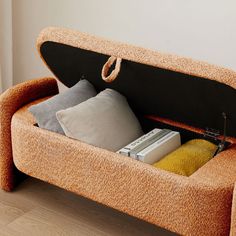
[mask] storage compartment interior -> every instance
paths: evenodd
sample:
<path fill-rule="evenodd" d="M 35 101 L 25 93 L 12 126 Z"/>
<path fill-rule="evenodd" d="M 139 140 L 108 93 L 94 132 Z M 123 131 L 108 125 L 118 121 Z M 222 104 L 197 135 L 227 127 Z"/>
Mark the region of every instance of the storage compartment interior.
<path fill-rule="evenodd" d="M 99 92 L 107 88 L 114 89 L 126 97 L 130 106 L 137 116 L 145 134 L 155 128 L 168 129 L 179 132 L 181 137 L 181 143 L 183 144 L 193 139 L 205 139 L 217 145 L 219 144 L 225 131 L 228 137 L 236 137 L 236 108 L 232 101 L 236 101 L 236 93 L 235 89 L 225 84 L 216 81 L 178 72 L 156 67 L 127 60 L 122 59 L 121 70 L 116 80 L 111 83 L 107 83 L 101 79 L 101 69 L 110 56 L 59 43 L 47 41 L 42 44 L 40 48 L 41 55 L 50 69 L 62 83 L 69 87 L 74 85 L 83 77 L 92 83 Z M 221 135 L 221 139 L 212 139 L 200 132 L 200 133 L 160 121 L 152 119 L 146 115 L 159 117 L 181 123 L 204 131 L 208 128 L 215 130 Z M 222 113 L 225 113 L 227 117 L 227 123 L 225 127 Z M 230 142 L 226 142 L 226 149 L 230 144 Z"/>
<path fill-rule="evenodd" d="M 206 136 L 202 130 L 196 131 L 192 131 L 190 127 L 190 129 L 182 127 L 181 128 L 181 124 L 179 124 L 180 126 L 176 126 L 174 121 L 168 120 L 165 123 L 165 118 L 163 123 L 163 119 L 159 117 L 154 117 L 146 115 L 141 114 L 136 112 L 135 114 L 137 117 L 140 123 L 145 134 L 156 128 L 163 129 L 167 129 L 178 132 L 180 133 L 181 141 L 182 145 L 191 140 L 196 139 L 203 139 L 211 142 L 215 144 L 215 145 L 219 145 L 222 139 L 222 136 L 214 138 L 209 138 L 211 137 Z M 230 147 L 231 143 L 230 141 L 226 141 L 225 146 L 225 150 Z M 34 124 L 34 125 L 38 127 L 38 124 Z M 132 104 L 130 104 L 131 106 L 132 108 Z"/>
<path fill-rule="evenodd" d="M 223 134 L 222 119 L 222 112 L 225 112 L 227 116 L 227 136 L 236 137 L 236 108 L 234 102 L 236 99 L 236 92 L 234 88 L 219 82 L 191 75 L 151 66 L 127 60 L 122 60 L 121 66 L 121 70 L 116 80 L 111 83 L 107 83 L 101 79 L 101 72 L 102 68 L 109 56 L 59 43 L 47 41 L 42 44 L 40 48 L 40 52 L 47 65 L 60 81 L 70 88 L 74 85 L 83 77 L 88 80 L 94 85 L 98 92 L 107 88 L 111 88 L 119 92 L 125 96 L 135 112 L 140 114 L 147 115 L 145 114 L 166 118 L 203 129 L 210 128 L 218 130 Z"/>
<path fill-rule="evenodd" d="M 181 143 L 183 144 L 193 139 L 205 139 L 210 141 L 216 144 L 218 144 L 222 137 L 221 138 L 217 138 L 218 141 L 214 141 L 216 140 L 210 138 L 205 135 L 204 136 L 204 132 L 195 132 L 184 128 L 169 124 L 168 122 L 166 123 L 160 121 L 154 117 L 139 115 L 137 113 L 137 116 L 142 126 L 144 133 L 148 133 L 150 131 L 155 128 L 166 129 L 168 129 L 179 132 L 181 137 Z M 232 143 L 228 141 L 227 141 L 226 143 L 226 147 L 227 147 Z"/>

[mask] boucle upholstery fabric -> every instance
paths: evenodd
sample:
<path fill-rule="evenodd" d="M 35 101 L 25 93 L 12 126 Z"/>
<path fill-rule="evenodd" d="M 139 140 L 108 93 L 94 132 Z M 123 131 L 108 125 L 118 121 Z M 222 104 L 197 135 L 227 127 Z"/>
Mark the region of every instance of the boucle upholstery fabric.
<path fill-rule="evenodd" d="M 169 54 L 161 53 L 135 46 L 130 45 L 123 43 L 115 42 L 95 36 L 94 36 L 74 30 L 62 28 L 52 27 L 48 27 L 43 30 L 40 34 L 37 41 L 37 47 L 40 54 L 40 48 L 43 43 L 49 41 L 63 44 L 75 47 L 100 53 L 122 59 L 127 60 L 165 69 L 208 79 L 217 81 L 228 85 L 236 89 L 236 72 L 232 71 L 232 70 L 209 64 L 205 62 L 198 61 L 188 58 L 181 57 Z M 41 55 L 42 60 L 47 64 Z"/>
<path fill-rule="evenodd" d="M 53 184 L 152 223 L 183 235 L 229 235 L 231 226 L 231 234 L 235 235 L 235 207 L 236 203 L 235 190 L 233 198 L 234 184 L 236 180 L 236 145 L 234 145 L 211 160 L 189 177 L 181 176 L 163 170 L 159 170 L 151 166 L 108 151 L 94 147 L 76 140 L 70 139 L 62 135 L 41 129 L 33 125 L 35 121 L 33 117 L 26 109 L 32 104 L 20 108 L 25 104 L 36 99 L 57 93 L 56 81 L 49 79 L 18 85 L 0 97 L 0 132 L 1 136 L 0 145 L 0 164 L 1 188 L 10 191 L 13 187 L 14 179 L 12 153 L 13 146 L 14 163 L 18 169 L 27 174 Z M 185 58 L 174 56 L 120 43 L 113 42 L 68 29 L 48 28 L 41 33 L 37 43 L 38 51 L 43 43 L 47 41 L 56 42 L 132 61 L 188 74 L 220 82 L 236 88 L 236 73 L 230 70 Z M 179 127 L 185 127 L 190 130 L 202 133 L 203 131 L 194 127 L 187 126 L 176 122 Z M 232 222 L 231 219 L 231 208 L 232 210 Z"/>
<path fill-rule="evenodd" d="M 104 65 L 102 69 L 102 71 L 101 76 L 104 81 L 109 82 L 113 82 L 116 78 L 118 75 L 120 71 L 120 68 L 122 60 L 121 58 L 116 58 L 112 56 L 108 59 L 108 60 Z M 108 75 L 108 73 L 110 69 L 114 62 L 116 62 L 114 70 Z"/>
<path fill-rule="evenodd" d="M 33 117 L 27 110 L 30 104 L 15 112 L 12 121 L 12 134 L 14 162 L 18 169 L 27 174 L 58 186 L 129 214 L 183 235 L 228 235 L 230 230 L 232 194 L 236 177 L 236 147 L 233 146 L 210 161 L 190 177 L 181 176 L 161 170 L 118 154 L 86 144 L 34 126 L 35 121 Z"/>
<path fill-rule="evenodd" d="M 8 191 L 12 190 L 17 180 L 15 177 L 16 175 L 12 157 L 11 132 L 11 119 L 13 114 L 20 108 L 27 103 L 39 98 L 58 93 L 58 89 L 57 84 L 55 79 L 49 78 L 44 78 L 42 79 L 38 79 L 26 82 L 9 89 L 0 96 L 0 187 L 5 190 Z"/>
<path fill-rule="evenodd" d="M 233 193 L 233 200 L 232 204 L 231 219 L 231 223 L 230 236 L 232 236 L 236 235 L 236 183 L 235 186 Z"/>

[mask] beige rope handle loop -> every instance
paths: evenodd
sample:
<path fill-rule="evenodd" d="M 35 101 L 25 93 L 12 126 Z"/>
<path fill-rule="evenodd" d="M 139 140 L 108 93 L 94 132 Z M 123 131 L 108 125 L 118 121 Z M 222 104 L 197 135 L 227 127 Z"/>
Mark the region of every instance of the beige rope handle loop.
<path fill-rule="evenodd" d="M 116 58 L 118 57 L 111 56 L 104 65 L 102 69 L 102 71 L 101 75 L 103 80 L 107 82 L 111 82 L 115 80 L 117 77 L 120 71 L 121 63 L 122 59 L 120 58 Z M 115 61 L 116 61 L 115 69 L 109 74 L 111 75 L 108 75 L 109 70 L 111 66 L 112 66 Z"/>

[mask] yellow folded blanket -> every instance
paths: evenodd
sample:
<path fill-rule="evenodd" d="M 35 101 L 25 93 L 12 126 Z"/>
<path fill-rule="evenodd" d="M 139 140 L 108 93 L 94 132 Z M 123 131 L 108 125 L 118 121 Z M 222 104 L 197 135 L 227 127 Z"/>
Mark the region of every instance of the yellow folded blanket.
<path fill-rule="evenodd" d="M 216 145 L 208 141 L 201 139 L 196 139 L 189 141 L 184 144 L 173 152 L 169 154 L 159 161 L 153 164 L 154 167 L 162 169 L 182 175 L 187 176 L 189 176 L 211 159 L 214 155 L 217 149 Z"/>

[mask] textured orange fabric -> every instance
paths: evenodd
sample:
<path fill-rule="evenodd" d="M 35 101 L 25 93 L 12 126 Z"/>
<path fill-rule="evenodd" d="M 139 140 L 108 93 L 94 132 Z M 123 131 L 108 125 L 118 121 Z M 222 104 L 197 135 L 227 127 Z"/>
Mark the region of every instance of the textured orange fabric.
<path fill-rule="evenodd" d="M 29 102 L 44 96 L 56 94 L 58 91 L 56 79 L 48 78 L 38 79 L 26 82 L 9 89 L 0 96 L 0 187 L 5 190 L 8 191 L 12 190 L 15 184 L 16 180 L 14 177 L 16 173 L 14 167 L 12 159 L 11 131 L 11 119 L 13 114 L 21 107 Z"/>
<path fill-rule="evenodd" d="M 218 157 L 211 160 L 212 166 L 211 170 L 217 172 L 217 164 L 215 163 L 220 161 L 224 170 L 222 174 L 217 179 L 215 175 L 209 176 L 205 176 L 205 171 L 200 168 L 196 173 L 195 177 L 186 177 L 160 170 L 146 164 L 112 152 L 94 147 L 76 140 L 70 139 L 62 135 L 38 128 L 33 125 L 35 121 L 33 117 L 27 110 L 28 105 L 15 112 L 12 121 L 12 137 L 14 162 L 18 169 L 27 174 L 58 186 L 129 214 L 183 235 L 228 235 L 230 230 L 230 218 L 233 186 L 236 179 L 235 169 L 236 163 L 236 150 L 233 146 L 225 152 L 222 152 Z"/>
<path fill-rule="evenodd" d="M 32 116 L 24 105 L 39 98 L 56 94 L 58 89 L 54 79 L 43 79 L 24 83 L 9 90 L 0 97 L 0 187 L 9 191 L 14 187 L 14 165 L 24 173 L 66 189 L 149 222 L 183 235 L 229 235 L 231 226 L 231 233 L 235 234 L 235 196 L 232 203 L 233 190 L 236 179 L 236 148 L 234 144 L 227 150 L 218 155 L 189 177 L 181 176 L 163 170 L 159 170 L 147 164 L 68 138 L 62 135 L 41 129 L 33 125 L 35 121 Z M 136 62 L 217 81 L 228 85 L 236 89 L 236 73 L 231 70 L 186 58 L 160 53 L 134 46 L 110 41 L 71 30 L 55 28 L 46 28 L 40 35 L 37 42 L 37 47 L 40 53 L 40 46 L 47 41 L 56 42 Z M 179 127 L 186 128 L 195 132 L 203 132 L 201 130 L 178 123 Z M 231 221 L 231 206 L 232 208 L 232 224 Z"/>
<path fill-rule="evenodd" d="M 232 205 L 231 220 L 231 225 L 230 236 L 235 236 L 236 234 L 236 183 L 234 188 L 233 195 L 233 200 Z"/>
<path fill-rule="evenodd" d="M 232 70 L 188 58 L 181 57 L 174 55 L 162 53 L 127 44 L 108 40 L 94 36 L 74 30 L 67 29 L 54 27 L 48 27 L 43 30 L 40 34 L 37 41 L 37 48 L 41 56 L 40 47 L 43 43 L 48 41 L 60 43 L 83 49 L 92 51 L 111 56 L 144 64 L 149 65 L 156 67 L 174 71 L 199 77 L 206 79 L 214 80 L 228 85 L 236 89 L 236 73 Z M 41 55 L 43 61 L 47 64 Z"/>

